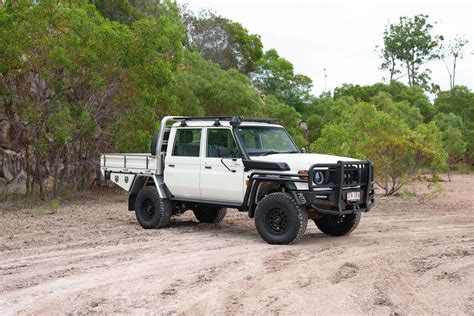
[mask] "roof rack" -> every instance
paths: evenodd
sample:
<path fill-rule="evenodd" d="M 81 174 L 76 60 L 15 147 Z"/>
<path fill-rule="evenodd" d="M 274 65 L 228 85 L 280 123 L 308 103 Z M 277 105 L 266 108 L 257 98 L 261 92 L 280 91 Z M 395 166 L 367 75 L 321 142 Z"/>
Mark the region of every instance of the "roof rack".
<path fill-rule="evenodd" d="M 189 117 L 183 116 L 176 119 L 182 121 L 182 125 L 186 125 L 185 121 L 204 121 L 202 120 L 211 121 L 215 121 L 216 127 L 218 123 L 219 125 L 219 121 L 229 121 L 233 125 L 237 126 L 244 122 L 257 122 L 273 124 L 278 123 L 279 120 L 274 118 L 264 118 L 252 117 L 230 116 L 213 116 L 193 117 Z"/>

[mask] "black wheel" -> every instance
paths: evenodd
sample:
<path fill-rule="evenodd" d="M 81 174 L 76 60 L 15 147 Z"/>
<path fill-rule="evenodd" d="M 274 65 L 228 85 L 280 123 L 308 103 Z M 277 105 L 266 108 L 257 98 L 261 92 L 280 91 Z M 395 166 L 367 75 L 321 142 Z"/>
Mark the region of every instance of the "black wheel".
<path fill-rule="evenodd" d="M 154 133 L 150 147 L 150 149 L 151 155 L 155 156 L 156 154 L 156 149 L 159 138 L 160 133 L 159 130 Z"/>
<path fill-rule="evenodd" d="M 195 216 L 198 220 L 199 222 L 206 223 L 217 223 L 221 222 L 224 217 L 225 217 L 227 210 L 226 208 L 201 208 L 193 210 Z"/>
<path fill-rule="evenodd" d="M 355 214 L 340 215 L 342 216 L 332 215 L 325 215 L 322 217 L 314 220 L 316 225 L 323 233 L 335 236 L 342 236 L 351 233 L 358 225 L 360 221 L 361 217 L 361 213 L 353 213 Z"/>
<path fill-rule="evenodd" d="M 168 226 L 172 212 L 171 204 L 169 200 L 160 198 L 157 189 L 153 186 L 148 186 L 139 191 L 136 200 L 135 209 L 136 217 L 140 225 L 145 229 L 158 228 L 162 228 Z"/>
<path fill-rule="evenodd" d="M 306 210 L 295 202 L 289 193 L 277 192 L 265 196 L 258 204 L 255 213 L 255 223 L 258 232 L 263 239 L 270 244 L 288 244 L 293 243 L 300 239 L 304 234 L 307 226 L 308 219 Z"/>

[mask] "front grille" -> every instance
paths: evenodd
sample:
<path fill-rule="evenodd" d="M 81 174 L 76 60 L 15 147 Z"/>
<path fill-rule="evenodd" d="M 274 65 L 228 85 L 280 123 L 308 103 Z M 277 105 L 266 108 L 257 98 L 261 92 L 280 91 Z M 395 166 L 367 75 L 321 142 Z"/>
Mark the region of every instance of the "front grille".
<path fill-rule="evenodd" d="M 347 165 L 345 166 L 344 167 L 344 185 L 359 185 L 360 183 L 362 170 L 359 165 Z"/>
<path fill-rule="evenodd" d="M 314 165 L 309 169 L 313 175 L 312 179 L 314 179 L 314 173 L 317 172 L 321 172 L 325 179 L 323 183 L 317 184 L 313 181 L 311 184 L 312 187 L 328 187 L 341 185 L 345 187 L 366 185 L 368 181 L 373 182 L 373 165 L 365 161 L 356 161 L 354 162 L 343 162 L 336 164 L 322 164 Z"/>

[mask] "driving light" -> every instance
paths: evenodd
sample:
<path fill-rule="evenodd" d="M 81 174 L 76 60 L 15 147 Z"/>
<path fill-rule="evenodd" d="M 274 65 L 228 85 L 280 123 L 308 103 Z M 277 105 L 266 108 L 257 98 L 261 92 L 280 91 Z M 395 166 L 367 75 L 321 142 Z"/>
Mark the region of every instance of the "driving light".
<path fill-rule="evenodd" d="M 316 184 L 320 185 L 324 183 L 325 179 L 324 175 L 322 171 L 316 171 L 313 176 L 313 182 Z"/>

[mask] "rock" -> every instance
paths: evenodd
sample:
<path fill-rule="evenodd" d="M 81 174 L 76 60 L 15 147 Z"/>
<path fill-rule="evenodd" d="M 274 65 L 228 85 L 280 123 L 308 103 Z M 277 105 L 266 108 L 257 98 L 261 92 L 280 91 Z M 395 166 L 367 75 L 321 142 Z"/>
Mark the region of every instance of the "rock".
<path fill-rule="evenodd" d="M 4 178 L 9 182 L 16 178 L 19 173 L 23 170 L 23 160 L 20 154 L 8 149 L 0 149 L 0 177 Z"/>
<path fill-rule="evenodd" d="M 0 147 L 7 148 L 11 148 L 12 145 L 11 140 L 9 136 L 10 127 L 10 123 L 8 120 L 4 120 L 0 118 Z"/>
<path fill-rule="evenodd" d="M 49 192 L 52 192 L 53 191 L 55 178 L 53 176 L 49 176 L 46 180 L 45 182 L 46 186 L 46 190 Z"/>
<path fill-rule="evenodd" d="M 22 194 L 26 193 L 27 175 L 27 173 L 23 170 L 21 170 L 12 181 L 9 182 L 7 186 L 10 193 L 17 194 Z"/>

